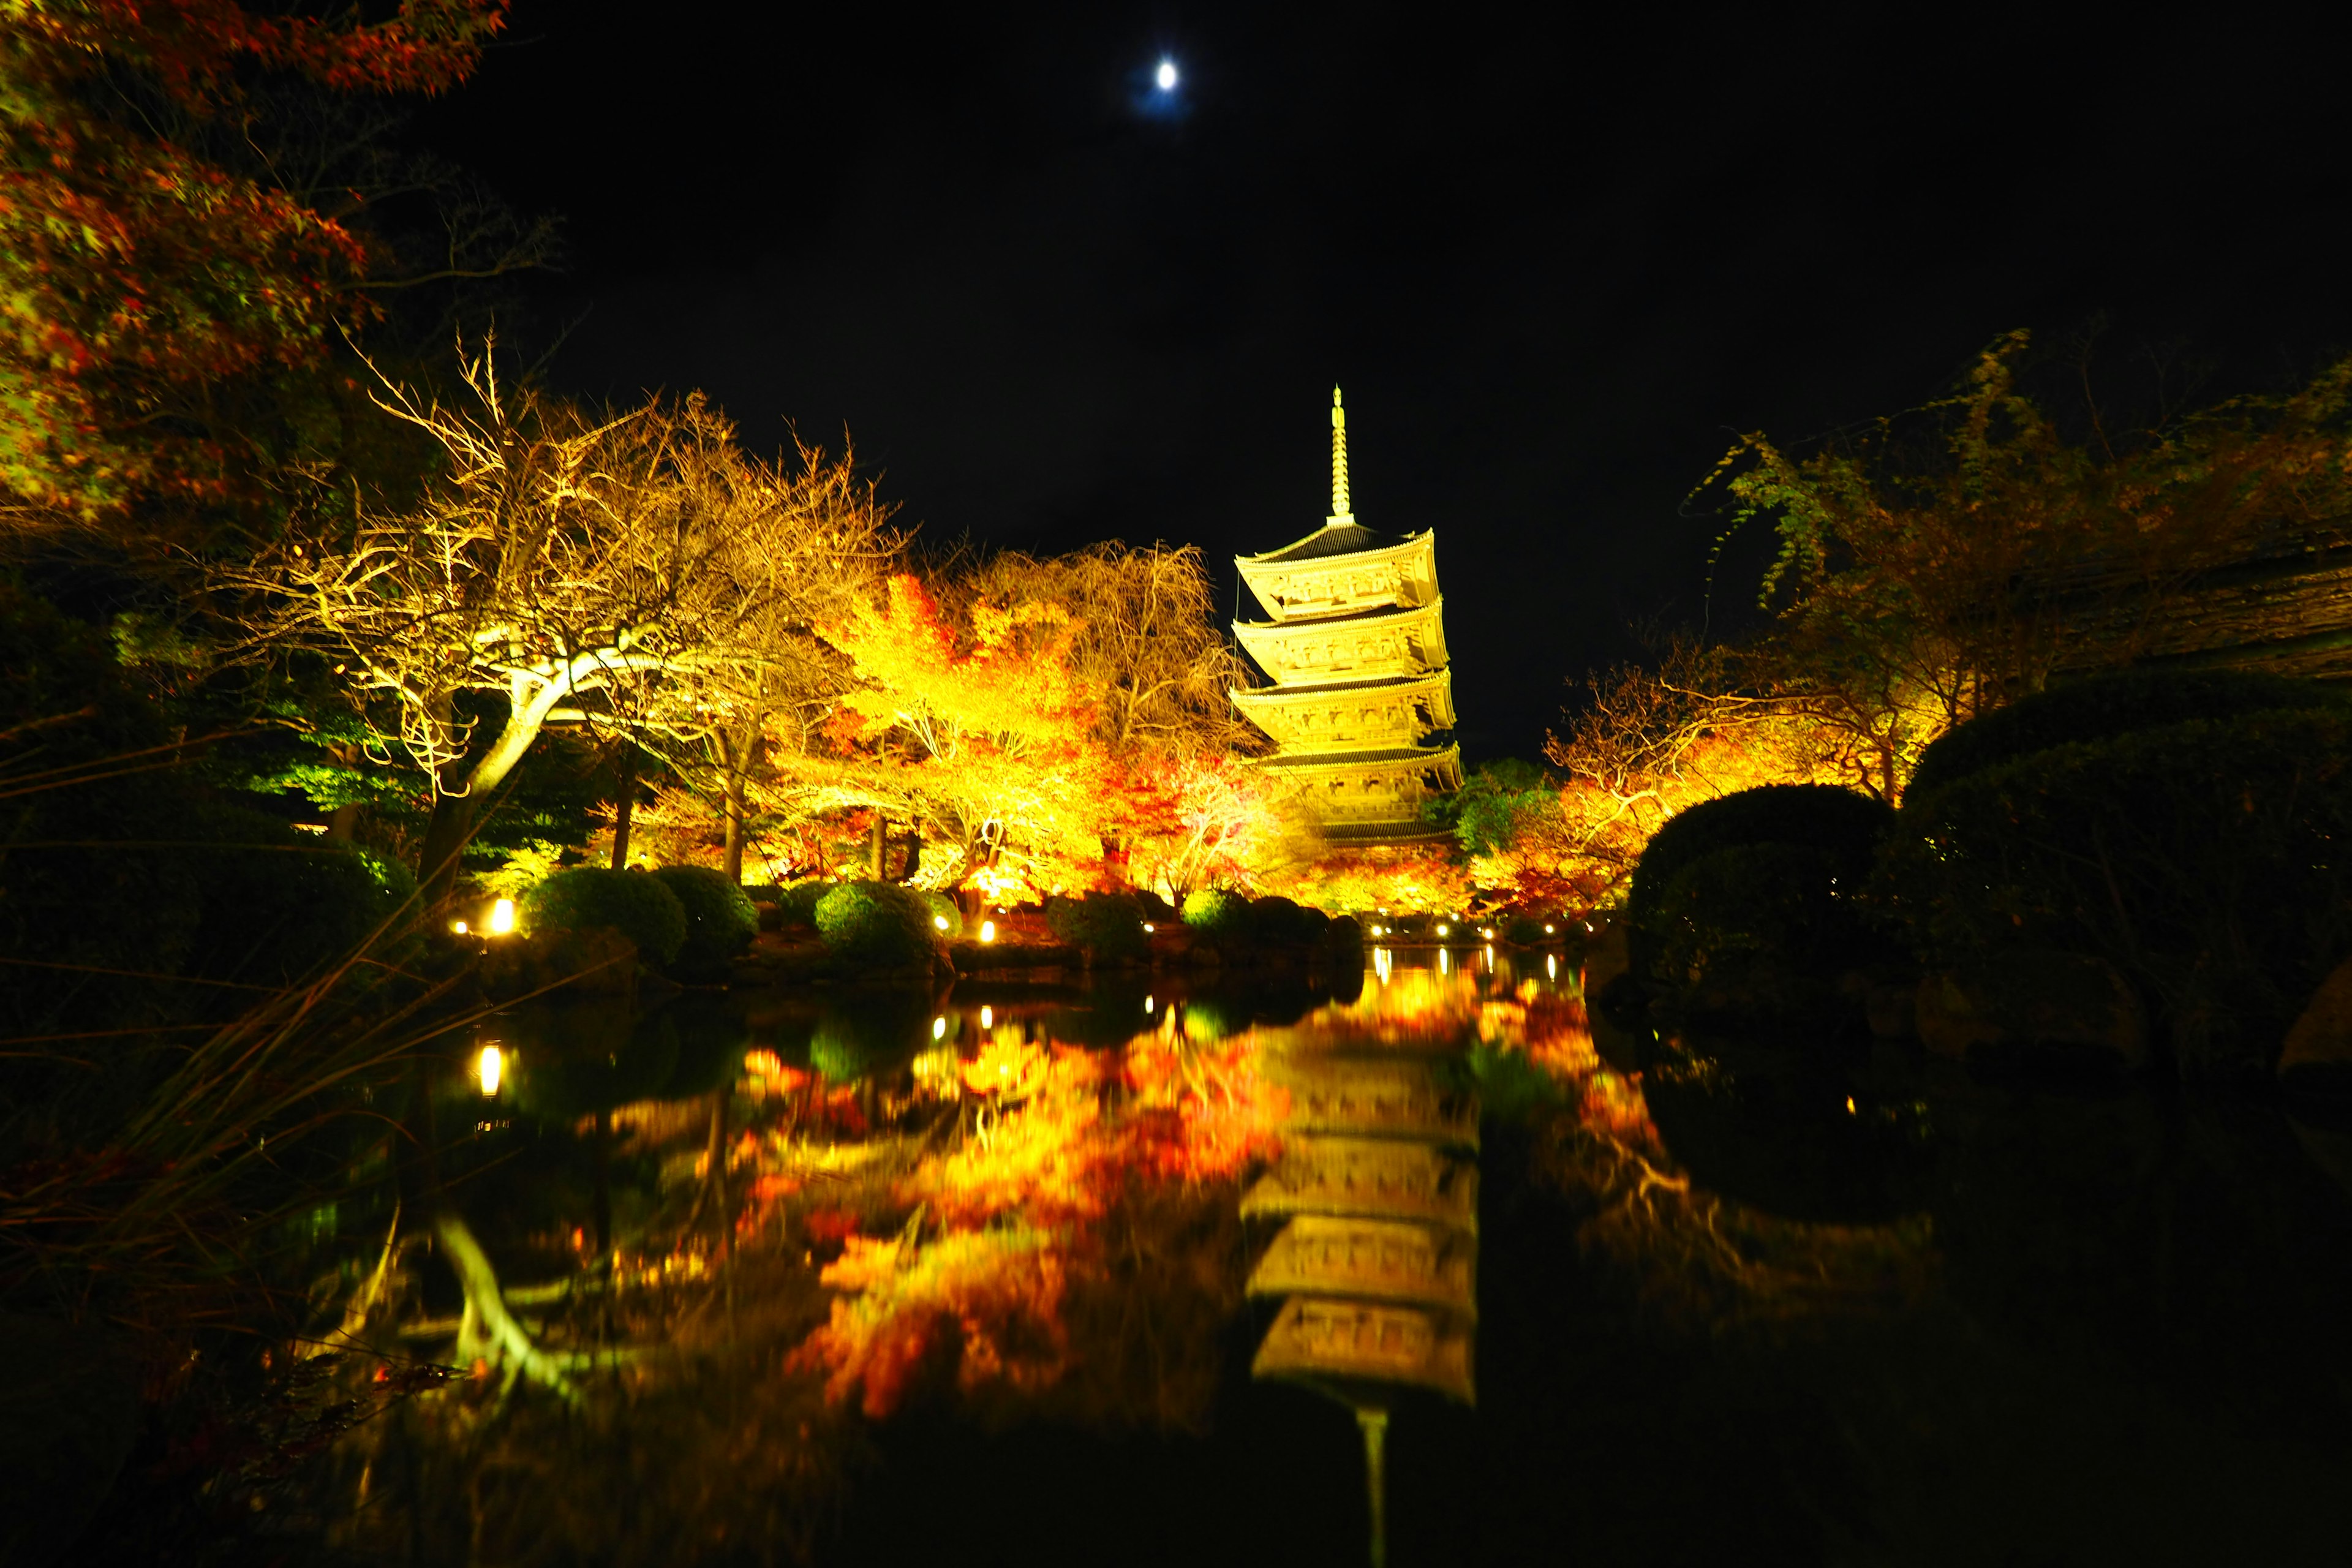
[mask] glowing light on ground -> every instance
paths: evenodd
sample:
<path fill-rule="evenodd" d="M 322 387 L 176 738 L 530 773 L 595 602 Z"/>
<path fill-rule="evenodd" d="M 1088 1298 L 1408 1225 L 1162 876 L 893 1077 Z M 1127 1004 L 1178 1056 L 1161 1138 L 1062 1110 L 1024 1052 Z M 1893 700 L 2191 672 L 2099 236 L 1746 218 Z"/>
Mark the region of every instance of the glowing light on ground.
<path fill-rule="evenodd" d="M 515 924 L 515 903 L 510 898 L 499 898 L 494 903 L 487 929 L 490 934 L 500 935 L 512 933 Z"/>
<path fill-rule="evenodd" d="M 1158 67 L 1154 78 L 1156 86 L 1163 92 L 1172 91 L 1180 80 L 1180 73 L 1171 60 L 1162 58 Z"/>
<path fill-rule="evenodd" d="M 487 1097 L 495 1097 L 499 1092 L 504 1075 L 505 1061 L 503 1050 L 496 1045 L 487 1045 L 482 1047 L 478 1059 L 477 1073 L 482 1093 Z"/>

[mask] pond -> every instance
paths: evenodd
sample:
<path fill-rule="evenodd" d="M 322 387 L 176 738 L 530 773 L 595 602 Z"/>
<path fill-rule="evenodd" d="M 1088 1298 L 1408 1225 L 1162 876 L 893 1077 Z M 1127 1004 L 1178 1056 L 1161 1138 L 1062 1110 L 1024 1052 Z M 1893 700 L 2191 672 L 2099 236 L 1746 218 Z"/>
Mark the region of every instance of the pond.
<path fill-rule="evenodd" d="M 635 1015 L 613 1003 L 509 1010 L 451 1048 L 427 1123 L 435 1187 L 329 1216 L 354 1351 L 331 1360 L 343 1390 L 394 1387 L 297 1495 L 269 1497 L 292 1531 L 394 1562 L 1349 1563 L 1495 1562 L 2341 1562 L 2351 1532 L 2352 1132 L 2242 1101 L 2195 1101 L 2141 1084 L 1987 1081 L 1900 1046 L 1657 1039 L 1597 1051 L 1574 968 L 1557 955 L 1469 948 L 1371 952 L 1362 973 L 1207 984 L 1137 976 L 944 993 L 689 993 Z"/>

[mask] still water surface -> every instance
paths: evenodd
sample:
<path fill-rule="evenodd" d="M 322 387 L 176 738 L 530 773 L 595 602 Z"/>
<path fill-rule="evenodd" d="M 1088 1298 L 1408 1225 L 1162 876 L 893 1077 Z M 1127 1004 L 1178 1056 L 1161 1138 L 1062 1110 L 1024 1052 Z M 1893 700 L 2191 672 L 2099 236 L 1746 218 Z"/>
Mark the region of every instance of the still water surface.
<path fill-rule="evenodd" d="M 1595 1052 L 1574 969 L 1541 953 L 1376 952 L 1361 975 L 1209 985 L 1139 978 L 912 994 L 690 994 L 636 1016 L 609 1005 L 514 1011 L 486 1025 L 439 1090 L 440 1181 L 499 1275 L 530 1362 L 469 1310 L 442 1248 L 400 1248 L 381 1287 L 404 1353 L 463 1370 L 345 1440 L 329 1507 L 345 1544 L 402 1561 L 828 1562 L 1363 1563 L 1373 1526 L 1365 1437 L 1379 1436 L 1390 1562 L 2342 1563 L 2352 1537 L 2352 1135 L 2256 1104 L 2193 1102 L 2147 1086 L 1991 1083 L 1882 1044 L 1659 1040 L 1612 1064 Z M 499 1083 L 483 1092 L 482 1047 L 495 1046 Z"/>

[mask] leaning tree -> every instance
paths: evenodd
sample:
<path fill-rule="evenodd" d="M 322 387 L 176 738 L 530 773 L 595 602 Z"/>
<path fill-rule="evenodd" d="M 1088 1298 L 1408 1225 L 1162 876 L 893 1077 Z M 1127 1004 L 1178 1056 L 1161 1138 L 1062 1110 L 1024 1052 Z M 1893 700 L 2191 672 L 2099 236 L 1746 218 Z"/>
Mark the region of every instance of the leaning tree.
<path fill-rule="evenodd" d="M 829 612 L 844 581 L 870 574 L 895 548 L 884 510 L 843 459 L 803 447 L 793 469 L 748 458 L 726 419 L 697 395 L 602 417 L 539 392 L 500 386 L 488 348 L 463 363 L 461 406 L 387 384 L 383 405 L 433 437 L 446 470 L 415 507 L 393 514 L 358 514 L 337 536 L 291 542 L 224 572 L 224 584 L 250 606 L 254 647 L 326 659 L 358 700 L 390 707 L 386 727 L 435 781 L 435 803 L 418 866 L 428 900 L 446 900 L 481 806 L 551 722 L 604 724 L 634 739 L 672 742 L 738 730 L 766 670 L 791 679 L 785 638 Z"/>

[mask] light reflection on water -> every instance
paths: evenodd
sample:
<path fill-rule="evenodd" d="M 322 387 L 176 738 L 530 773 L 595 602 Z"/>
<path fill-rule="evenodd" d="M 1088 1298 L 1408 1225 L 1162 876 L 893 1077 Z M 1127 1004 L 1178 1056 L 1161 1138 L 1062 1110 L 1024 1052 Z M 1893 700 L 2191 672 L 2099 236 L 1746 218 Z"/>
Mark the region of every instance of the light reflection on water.
<path fill-rule="evenodd" d="M 380 1226 L 347 1277 L 364 1281 L 388 1255 L 369 1342 L 478 1372 L 346 1439 L 341 1509 L 373 1487 L 357 1543 L 396 1559 L 520 1558 L 565 1507 L 591 1515 L 623 1485 L 678 1549 L 775 1531 L 846 1495 L 894 1514 L 940 1514 L 938 1542 L 961 1542 L 986 1508 L 929 1507 L 944 1477 L 850 1472 L 851 1454 L 948 1421 L 980 1500 L 1027 1494 L 1006 1425 L 1244 1435 L 1283 1408 L 1249 1405 L 1248 1363 L 1278 1312 L 1244 1294 L 1273 1238 L 1240 1211 L 1297 1131 L 1286 1062 L 1443 1058 L 1445 1087 L 1482 1106 L 1481 1131 L 1432 1139 L 1464 1161 L 1479 1145 L 1476 1415 L 1407 1407 L 1399 1432 L 1419 1431 L 1421 1510 L 1605 1528 L 1614 1497 L 1679 1485 L 1683 1508 L 1644 1510 L 1617 1536 L 1688 1561 L 1712 1519 L 1771 1511 L 1917 1548 L 1958 1529 L 1979 1561 L 2017 1555 L 2005 1514 L 1916 1503 L 2016 1479 L 1985 1456 L 2030 1452 L 2037 1473 L 2189 1531 L 2171 1496 L 2227 1511 L 2233 1530 L 2333 1507 L 2316 1459 L 2343 1455 L 2278 1414 L 2301 1397 L 2326 1417 L 2341 1380 L 2321 1353 L 2344 1309 L 2342 1196 L 2316 1163 L 2348 1135 L 2182 1107 L 2136 1086 L 2092 1093 L 1980 1084 L 1899 1050 L 1793 1058 L 1693 1041 L 1654 1044 L 1639 1074 L 1596 1053 L 1573 962 L 1549 953 L 1373 948 L 1360 973 L 1205 984 L 1140 974 L 1079 987 L 961 987 L 943 995 L 691 994 L 633 1018 L 606 1008 L 518 1010 L 494 1022 L 504 1072 L 492 1117 L 472 1073 L 453 1074 L 441 1132 L 443 1173 L 539 1349 L 565 1361 L 588 1422 L 466 1332 L 456 1282 L 423 1247 L 383 1252 Z M 2233 1490 L 2128 1483 L 2073 1456 L 2129 1452 L 2147 1476 L 2221 1473 L 2239 1428 L 2264 1433 L 2271 1472 Z M 1340 1423 L 1297 1428 L 1324 1455 L 1350 1440 L 1343 1418 L 1287 1390 L 1265 1392 Z M 1364 1497 L 1354 1475 L 1319 1520 L 1360 1531 Z M 1798 1500 L 1743 1490 L 1761 1452 Z M 2288 1380 L 2263 1348 L 2282 1333 L 2309 1352 Z M 1088 1485 L 1141 1485 L 1114 1467 Z"/>

